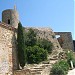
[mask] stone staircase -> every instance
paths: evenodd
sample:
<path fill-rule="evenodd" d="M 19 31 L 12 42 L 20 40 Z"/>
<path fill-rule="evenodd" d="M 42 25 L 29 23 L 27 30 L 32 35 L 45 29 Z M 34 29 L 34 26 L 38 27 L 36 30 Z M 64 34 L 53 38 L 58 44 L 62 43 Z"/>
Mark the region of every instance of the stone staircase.
<path fill-rule="evenodd" d="M 41 67 L 37 67 L 39 68 L 35 68 L 31 69 L 31 74 L 34 75 L 41 75 L 42 69 Z"/>
<path fill-rule="evenodd" d="M 36 67 L 30 68 L 31 72 L 32 75 L 46 75 L 47 72 L 45 71 L 49 68 L 51 68 L 51 64 L 42 64 L 38 67 Z M 44 74 L 44 72 L 45 72 L 45 73 Z"/>
<path fill-rule="evenodd" d="M 24 68 L 23 70 L 16 70 L 14 71 L 14 75 L 50 75 L 50 71 L 52 67 L 52 65 L 58 61 L 58 56 L 56 54 L 54 55 L 49 56 L 48 61 L 44 61 L 39 64 L 27 64 Z"/>
<path fill-rule="evenodd" d="M 50 70 L 51 70 L 53 64 L 57 62 L 58 60 L 56 55 L 52 56 L 54 57 L 49 58 L 49 60 L 41 63 L 42 64 L 36 64 L 29 66 L 28 65 L 28 69 L 31 71 L 31 75 L 49 75 L 50 74 Z M 27 67 L 26 66 L 26 68 L 27 68 Z"/>

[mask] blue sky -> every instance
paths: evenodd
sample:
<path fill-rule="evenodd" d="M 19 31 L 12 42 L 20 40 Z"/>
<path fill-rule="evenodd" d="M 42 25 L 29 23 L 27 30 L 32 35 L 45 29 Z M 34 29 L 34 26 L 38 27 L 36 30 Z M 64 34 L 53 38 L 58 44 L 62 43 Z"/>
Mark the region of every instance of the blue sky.
<path fill-rule="evenodd" d="M 73 0 L 0 0 L 0 21 L 1 19 L 1 14 L 3 10 L 8 9 L 13 9 L 14 5 L 16 4 L 18 12 L 19 12 L 19 17 L 21 22 L 23 26 L 28 27 L 51 27 L 54 31 L 63 32 L 72 32 L 73 39 L 75 39 L 74 31 L 75 25 L 74 16 L 75 18 L 74 11 L 75 11 L 74 8 L 75 6 L 74 5 L 75 1 Z"/>

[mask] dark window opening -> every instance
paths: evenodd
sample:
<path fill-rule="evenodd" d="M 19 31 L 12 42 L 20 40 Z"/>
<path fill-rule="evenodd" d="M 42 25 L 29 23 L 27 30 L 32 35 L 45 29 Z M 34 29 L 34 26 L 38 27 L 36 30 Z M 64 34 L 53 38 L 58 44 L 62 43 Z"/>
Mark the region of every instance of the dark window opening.
<path fill-rule="evenodd" d="M 8 24 L 10 24 L 10 19 L 8 19 Z"/>

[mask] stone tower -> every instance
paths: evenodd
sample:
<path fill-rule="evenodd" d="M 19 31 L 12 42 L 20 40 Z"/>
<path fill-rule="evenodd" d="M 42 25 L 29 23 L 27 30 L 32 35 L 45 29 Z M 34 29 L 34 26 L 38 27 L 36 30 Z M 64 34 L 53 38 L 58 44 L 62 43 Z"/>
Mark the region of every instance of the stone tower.
<path fill-rule="evenodd" d="M 16 6 L 14 6 L 14 9 L 8 9 L 3 11 L 2 14 L 2 22 L 6 22 L 4 23 L 11 25 L 16 28 L 18 27 L 19 20 L 19 16 L 17 10 L 16 11 Z"/>

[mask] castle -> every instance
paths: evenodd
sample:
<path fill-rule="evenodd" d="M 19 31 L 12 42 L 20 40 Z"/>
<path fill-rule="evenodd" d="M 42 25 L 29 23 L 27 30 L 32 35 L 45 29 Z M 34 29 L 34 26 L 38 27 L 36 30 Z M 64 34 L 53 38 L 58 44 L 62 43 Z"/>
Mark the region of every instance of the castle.
<path fill-rule="evenodd" d="M 17 60 L 18 62 L 17 55 L 17 41 L 16 43 L 17 35 L 17 29 L 19 21 L 19 16 L 17 11 L 15 7 L 14 9 L 8 9 L 3 11 L 2 14 L 2 22 L 0 22 L 0 75 L 13 75 L 13 71 L 17 69 L 18 67 L 17 62 L 18 64 Z M 52 32 L 54 31 L 50 28 L 33 28 L 36 33 L 37 31 L 37 38 L 41 38 L 40 39 L 44 38 L 52 42 L 53 44 L 53 50 L 57 50 L 58 52 L 62 50 L 63 49 L 67 49 L 74 50 L 73 42 L 71 32 Z M 57 35 L 61 35 L 60 36 L 59 38 L 54 37 Z M 25 32 L 26 31 L 30 28 L 25 28 Z"/>

